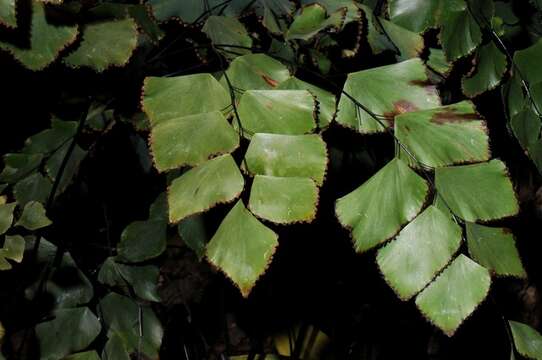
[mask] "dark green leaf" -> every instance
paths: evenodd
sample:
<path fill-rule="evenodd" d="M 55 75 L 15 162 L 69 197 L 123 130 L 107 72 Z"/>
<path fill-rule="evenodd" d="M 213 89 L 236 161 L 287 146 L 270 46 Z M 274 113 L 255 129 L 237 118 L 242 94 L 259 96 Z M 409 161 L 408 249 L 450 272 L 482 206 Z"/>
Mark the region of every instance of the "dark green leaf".
<path fill-rule="evenodd" d="M 54 360 L 61 359 L 70 354 L 87 348 L 97 336 L 100 332 L 101 326 L 100 322 L 96 316 L 86 307 L 81 308 L 67 309 L 62 309 L 56 310 L 53 314 L 54 318 L 53 320 L 41 323 L 36 326 L 36 335 L 38 339 L 40 350 L 40 359 L 45 360 Z"/>
<path fill-rule="evenodd" d="M 29 230 L 33 231 L 50 225 L 53 222 L 47 217 L 45 209 L 41 203 L 34 201 L 29 201 L 24 207 L 23 212 L 21 216 L 17 221 L 16 225 L 21 226 Z"/>

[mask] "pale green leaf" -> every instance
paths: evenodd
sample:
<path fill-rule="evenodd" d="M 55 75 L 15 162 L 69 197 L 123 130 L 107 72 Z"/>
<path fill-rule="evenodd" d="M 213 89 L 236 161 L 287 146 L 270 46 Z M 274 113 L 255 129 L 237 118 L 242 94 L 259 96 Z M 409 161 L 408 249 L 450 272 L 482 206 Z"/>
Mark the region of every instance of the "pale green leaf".
<path fill-rule="evenodd" d="M 128 225 L 122 232 L 119 244 L 117 246 L 117 251 L 119 259 L 126 262 L 142 262 L 156 257 L 163 253 L 166 247 L 166 237 L 167 225 L 165 221 L 161 219 L 157 220 L 135 221 Z"/>
<path fill-rule="evenodd" d="M 372 177 L 355 190 L 337 200 L 335 210 L 340 223 L 351 232 L 356 252 L 364 252 L 391 238 L 397 234 L 402 226 L 413 219 L 421 210 L 429 190 L 426 182 L 405 164 L 401 159 L 395 158 L 382 168 Z"/>
<path fill-rule="evenodd" d="M 281 177 L 305 177 L 313 179 L 320 186 L 324 181 L 327 164 L 327 154 L 326 145 L 322 138 L 318 135 L 289 135 L 267 134 L 258 133 L 254 135 L 245 155 L 245 160 L 243 164 L 246 171 L 252 175 L 265 175 Z"/>
<path fill-rule="evenodd" d="M 45 13 L 44 4 L 38 1 L 32 1 L 32 13 L 30 35 L 30 48 L 20 48 L 5 42 L 0 42 L 0 48 L 9 52 L 21 63 L 27 68 L 34 71 L 42 70 L 54 61 L 55 61 L 61 51 L 70 44 L 75 41 L 78 31 L 76 26 L 58 26 L 48 23 Z"/>
<path fill-rule="evenodd" d="M 378 265 L 386 281 L 402 300 L 408 300 L 426 286 L 442 268 L 447 265 L 461 244 L 462 229 L 444 213 L 435 207 L 430 206 L 402 230 L 397 237 L 378 251 L 377 260 Z"/>
<path fill-rule="evenodd" d="M 318 124 L 320 128 L 324 128 L 328 126 L 334 118 L 336 110 L 336 97 L 332 93 L 314 85 L 301 80 L 294 77 L 292 77 L 282 83 L 276 88 L 282 90 L 307 90 L 314 96 L 315 96 L 318 103 Z"/>
<path fill-rule="evenodd" d="M 24 206 L 23 212 L 15 225 L 21 226 L 29 230 L 33 231 L 50 225 L 53 222 L 47 217 L 45 209 L 41 202 L 31 201 Z"/>
<path fill-rule="evenodd" d="M 127 297 L 114 293 L 109 293 L 99 302 L 99 308 L 105 322 L 109 328 L 109 333 L 114 333 L 119 336 L 129 354 L 135 354 L 140 348 L 141 354 L 152 359 L 157 359 L 162 340 L 163 330 L 159 320 L 153 311 L 149 306 L 139 304 Z M 140 337 L 140 328 L 142 336 Z"/>
<path fill-rule="evenodd" d="M 147 77 L 144 81 L 142 106 L 144 111 L 148 116 L 152 126 L 156 125 L 162 121 L 185 116 L 216 111 L 223 111 L 229 106 L 231 101 L 228 93 L 213 76 L 207 73 L 173 77 Z"/>
<path fill-rule="evenodd" d="M 239 138 L 238 134 L 219 111 L 204 113 L 165 120 L 154 126 L 151 132 L 150 145 L 154 158 L 156 168 L 160 171 L 164 171 L 177 168 L 186 165 L 199 165 L 213 156 L 232 152 L 239 146 Z"/>
<path fill-rule="evenodd" d="M 243 49 L 252 47 L 252 40 L 248 34 L 243 24 L 233 17 L 221 16 L 209 16 L 206 21 L 202 29 L 202 30 L 211 40 L 213 44 L 222 45 L 226 44 L 231 45 L 220 49 L 224 49 L 224 55 L 229 58 L 233 58 L 237 56 L 236 54 L 243 55 L 251 52 L 249 49 Z M 233 55 L 231 52 L 237 53 Z"/>
<path fill-rule="evenodd" d="M 138 33 L 135 21 L 131 18 L 127 17 L 127 19 L 106 21 L 97 23 L 87 24 L 83 30 L 82 40 L 78 48 L 64 59 L 64 63 L 73 68 L 84 67 L 89 67 L 98 72 L 102 72 L 112 66 L 124 66 L 130 59 L 137 44 Z"/>
<path fill-rule="evenodd" d="M 258 90 L 275 89 L 282 82 L 288 79 L 290 75 L 288 68 L 278 61 L 264 54 L 250 54 L 238 57 L 232 61 L 226 72 L 232 86 L 241 91 L 250 90 Z M 221 82 L 226 89 L 229 88 L 224 76 Z"/>
<path fill-rule="evenodd" d="M 343 90 L 374 113 L 387 119 L 381 118 L 381 122 L 386 126 L 390 126 L 390 122 L 396 115 L 407 112 L 432 108 L 440 106 L 440 100 L 435 87 L 429 84 L 424 64 L 419 58 L 415 58 L 395 64 L 378 67 L 349 74 Z M 356 130 L 362 133 L 384 132 L 384 127 L 363 110 L 356 105 L 349 97 L 343 94 L 340 99 L 338 107 L 337 122 L 342 125 Z"/>
<path fill-rule="evenodd" d="M 529 325 L 514 321 L 509 321 L 510 326 L 512 333 L 514 342 L 516 349 L 521 355 L 527 357 L 525 358 L 540 360 L 542 359 L 542 335 L 537 331 Z"/>
<path fill-rule="evenodd" d="M 514 276 L 524 278 L 527 276 L 517 249 L 515 245 L 515 240 L 509 229 L 501 228 L 494 228 L 480 225 L 473 223 L 467 223 L 466 227 L 469 252 L 473 259 L 491 271 L 498 275 L 505 276 Z"/>
<path fill-rule="evenodd" d="M 437 168 L 435 172 L 435 181 L 437 190 L 444 199 L 455 215 L 472 222 L 479 220 L 486 221 L 516 215 L 519 209 L 511 181 L 508 177 L 506 167 L 502 161 L 494 159 L 486 163 L 451 167 Z"/>
<path fill-rule="evenodd" d="M 271 176 L 257 175 L 254 179 L 251 190 L 248 208 L 258 217 L 277 223 L 285 224 L 299 222 L 312 222 L 316 215 L 318 200 L 318 188 L 312 179 L 308 178 L 284 177 L 275 177 Z"/>
<path fill-rule="evenodd" d="M 53 314 L 54 318 L 53 320 L 41 323 L 36 326 L 36 335 L 38 340 L 40 352 L 40 359 L 45 360 L 56 360 L 61 359 L 74 352 L 80 351 L 88 347 L 97 336 L 101 329 L 101 324 L 97 317 L 86 307 L 66 309 L 56 310 Z"/>
<path fill-rule="evenodd" d="M 300 39 L 298 40 L 309 40 L 321 31 L 331 28 L 335 31 L 339 30 L 342 26 L 346 15 L 346 8 L 341 8 L 327 16 L 325 8 L 320 4 L 316 3 L 302 7 L 300 13 L 296 15 L 286 34 L 285 38 L 288 40 Z"/>
<path fill-rule="evenodd" d="M 5 260 L 9 259 L 19 263 L 22 261 L 24 253 L 25 247 L 25 241 L 23 237 L 19 235 L 9 236 L 9 235 L 5 237 L 3 248 L 0 249 L 0 270 L 8 270 L 12 267 L 10 263 Z"/>
<path fill-rule="evenodd" d="M 426 65 L 432 70 L 445 77 L 449 74 L 452 68 L 452 64 L 447 61 L 444 54 L 444 51 L 440 49 L 430 48 L 429 51 L 429 55 Z"/>
<path fill-rule="evenodd" d="M 0 24 L 1 24 L 10 28 L 14 28 L 17 27 L 16 8 L 16 0 L 0 0 Z"/>
<path fill-rule="evenodd" d="M 238 109 L 240 124 L 244 135 L 249 138 L 256 133 L 271 133 L 278 134 L 299 135 L 311 132 L 316 126 L 316 102 L 314 97 L 306 90 L 250 90 L 245 92 L 241 98 Z"/>
<path fill-rule="evenodd" d="M 224 219 L 215 234 L 207 245 L 206 256 L 209 262 L 225 273 L 239 289 L 244 297 L 248 297 L 257 280 L 266 270 L 278 245 L 277 236 L 274 232 L 262 224 L 248 211 L 240 200 L 230 211 Z"/>
<path fill-rule="evenodd" d="M 498 86 L 501 81 L 507 66 L 506 56 L 501 52 L 493 42 L 490 43 L 479 48 L 476 53 L 476 71 L 471 75 L 462 77 L 462 89 L 464 94 L 469 97 L 474 97 L 479 95 L 486 91 L 493 89 Z"/>
<path fill-rule="evenodd" d="M 442 330 L 447 336 L 452 336 L 461 324 L 476 308 L 486 297 L 490 287 L 491 282 L 491 278 L 488 270 L 473 261 L 464 255 L 459 255 L 434 281 L 417 296 L 416 300 L 416 304 L 425 317 Z"/>
<path fill-rule="evenodd" d="M 0 205 L 0 235 L 5 233 L 11 226 L 13 221 L 13 213 L 15 208 L 17 204 L 14 201 L 13 203 L 9 203 Z"/>
<path fill-rule="evenodd" d="M 395 123 L 395 134 L 398 139 L 407 149 L 409 154 L 400 146 L 401 158 L 415 166 L 420 165 L 409 155 L 413 156 L 425 166 L 438 167 L 460 163 L 487 161 L 490 157 L 489 141 L 485 122 L 481 120 L 474 107 L 470 101 L 463 101 L 458 103 L 437 108 L 406 113 L 396 116 Z"/>
<path fill-rule="evenodd" d="M 218 157 L 206 162 L 199 166 L 190 170 L 171 182 L 168 193 L 169 211 L 169 222 L 175 223 L 191 215 L 205 211 L 221 203 L 227 203 L 232 201 L 238 197 L 244 188 L 244 179 L 231 155 L 227 154 Z"/>

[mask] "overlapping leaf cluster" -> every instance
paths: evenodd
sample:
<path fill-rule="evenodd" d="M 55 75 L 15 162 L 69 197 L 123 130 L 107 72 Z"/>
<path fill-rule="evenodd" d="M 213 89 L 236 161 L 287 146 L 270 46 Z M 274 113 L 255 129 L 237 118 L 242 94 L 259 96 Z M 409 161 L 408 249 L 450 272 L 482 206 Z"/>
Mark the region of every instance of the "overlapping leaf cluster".
<path fill-rule="evenodd" d="M 32 0 L 29 20 L 17 17 L 15 0 L 0 3 L 0 24 L 26 35 L 28 47 L 2 40 L 0 47 L 28 69 L 39 72 L 55 62 L 72 69 L 89 68 L 98 72 L 127 65 L 139 45 L 158 42 L 164 36 L 159 25 L 176 21 L 201 30 L 205 40 L 193 41 L 203 60 L 218 59 L 220 67 L 216 73 L 196 73 L 179 76 L 146 76 L 140 106 L 148 119 L 149 147 L 156 171 L 167 174 L 168 186 L 152 205 L 147 219 L 136 221 L 125 228 L 115 250 L 100 267 L 96 280 L 108 289 L 93 308 L 89 303 L 95 299 L 93 285 L 66 250 L 43 239 L 42 229 L 52 224 L 47 211 L 56 196 L 68 188 L 87 152 L 73 140 L 81 130 L 76 122 L 53 119 L 50 128 L 29 138 L 20 152 L 4 155 L 0 212 L 0 235 L 6 234 L 0 252 L 0 270 L 22 261 L 25 250 L 32 251 L 47 275 L 28 290 L 29 297 L 45 290 L 56 300 L 51 319 L 35 326 L 42 358 L 99 358 L 97 351 L 85 351 L 101 332 L 107 334 L 102 358 L 129 359 L 134 353 L 157 359 L 163 330 L 149 303 L 161 301 L 155 290 L 159 272 L 155 262 L 166 249 L 168 225 L 175 225 L 186 244 L 222 272 L 247 296 L 270 264 L 279 243 L 278 230 L 282 225 L 313 222 L 318 215 L 319 195 L 326 178 L 329 151 L 322 135 L 330 126 L 343 126 L 365 137 L 384 132 L 394 138 L 396 156 L 363 183 L 336 201 L 335 213 L 339 223 L 350 232 L 356 253 L 375 251 L 377 264 L 386 281 L 401 300 L 414 300 L 422 315 L 450 336 L 487 296 L 494 276 L 527 277 L 511 231 L 495 222 L 519 214 L 519 205 L 505 162 L 492 157 L 487 127 L 472 100 L 500 86 L 510 131 L 537 167 L 542 170 L 542 74 L 538 62 L 542 55 L 542 40 L 533 35 L 529 46 L 512 54 L 505 45 L 518 31 L 510 2 L 456 0 L 414 1 L 410 0 L 364 1 L 212 0 L 151 0 L 142 5 L 103 3 L 88 9 L 74 10 L 83 21 L 53 23 L 47 13 L 55 6 Z M 393 63 L 349 73 L 343 87 L 334 93 L 299 78 L 297 68 L 311 68 L 322 80 L 335 66 L 332 59 L 357 57 L 364 43 L 373 55 L 390 54 Z M 526 357 L 542 359 L 542 337 L 528 326 L 511 320 L 509 324 L 516 350 Z M 453 72 L 462 71 L 467 60 L 473 60 L 468 73 L 460 74 L 463 100 L 451 103 L 437 91 Z M 91 131 L 105 130 L 107 105 L 93 104 L 85 120 Z M 203 214 L 214 208 L 223 209 L 225 215 L 208 240 L 202 233 Z M 78 284 L 67 288 L 54 281 L 54 272 L 75 271 Z M 260 20 L 266 40 L 246 28 L 243 16 L 253 14 Z M 57 342 L 52 337 L 61 332 L 78 332 Z M 424 42 L 435 32 L 439 41 L 428 48 Z M 30 25 L 27 30 L 18 25 L 26 20 Z"/>

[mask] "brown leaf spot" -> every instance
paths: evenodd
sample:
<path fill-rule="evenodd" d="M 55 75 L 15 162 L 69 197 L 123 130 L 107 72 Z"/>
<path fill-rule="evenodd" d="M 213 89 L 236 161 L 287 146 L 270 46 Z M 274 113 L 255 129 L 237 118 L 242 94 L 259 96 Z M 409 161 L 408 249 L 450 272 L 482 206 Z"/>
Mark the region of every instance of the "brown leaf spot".
<path fill-rule="evenodd" d="M 502 232 L 505 234 L 510 234 L 512 233 L 511 229 L 507 228 L 502 228 Z"/>
<path fill-rule="evenodd" d="M 392 126 L 393 126 L 395 116 L 403 113 L 410 112 L 418 110 L 417 105 L 416 107 L 413 103 L 406 100 L 399 100 L 393 103 L 394 108 L 393 111 L 388 111 L 383 114 L 389 122 L 391 127 Z"/>
<path fill-rule="evenodd" d="M 435 113 L 431 118 L 431 122 L 438 124 L 457 123 L 465 122 L 467 121 L 478 120 L 479 118 L 475 113 L 459 114 L 450 110 L 440 111 Z"/>
<path fill-rule="evenodd" d="M 275 80 L 265 74 L 260 74 L 262 78 L 263 78 L 266 83 L 273 87 L 277 87 L 279 83 Z"/>

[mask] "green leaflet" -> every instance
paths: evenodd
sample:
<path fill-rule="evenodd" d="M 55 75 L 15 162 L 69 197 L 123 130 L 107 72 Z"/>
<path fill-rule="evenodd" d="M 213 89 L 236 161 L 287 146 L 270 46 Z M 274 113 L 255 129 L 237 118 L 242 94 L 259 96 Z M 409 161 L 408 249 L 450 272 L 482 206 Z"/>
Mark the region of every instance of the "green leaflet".
<path fill-rule="evenodd" d="M 9 153 L 3 156 L 4 168 L 0 175 L 0 181 L 5 182 L 10 184 L 15 183 L 33 172 L 38 170 L 40 164 L 43 158 L 42 154 L 31 154 Z"/>
<path fill-rule="evenodd" d="M 431 167 L 438 167 L 460 163 L 487 161 L 490 157 L 489 141 L 485 123 L 476 112 L 473 104 L 467 100 L 458 103 L 427 110 L 410 112 L 396 116 L 395 125 L 395 135 L 414 157 L 424 165 Z M 403 148 L 399 147 L 400 157 L 414 166 L 420 166 L 406 152 Z"/>
<path fill-rule="evenodd" d="M 389 239 L 399 232 L 400 228 L 415 217 L 422 208 L 429 189 L 426 182 L 405 164 L 402 160 L 395 158 L 382 168 L 372 177 L 355 190 L 337 200 L 335 211 L 341 225 L 351 231 L 356 252 L 364 252 Z"/>
<path fill-rule="evenodd" d="M 245 156 L 244 168 L 250 175 L 265 175 L 281 177 L 305 177 L 313 179 L 319 187 L 323 183 L 327 165 L 327 154 L 326 145 L 322 138 L 318 135 L 289 135 L 267 134 L 258 133 L 254 135 Z"/>
<path fill-rule="evenodd" d="M 54 118 L 51 120 L 51 128 L 42 131 L 26 139 L 25 144 L 22 150 L 23 153 L 32 154 L 38 154 L 49 155 L 58 150 L 64 145 L 75 135 L 78 123 L 74 121 L 64 121 Z"/>
<path fill-rule="evenodd" d="M 129 298 L 115 293 L 109 293 L 99 302 L 99 309 L 104 321 L 108 327 L 108 334 L 118 336 L 127 352 L 130 354 L 136 353 L 140 348 L 142 355 L 152 359 L 157 359 L 162 340 L 163 332 L 162 326 L 150 306 L 138 304 Z M 143 336 L 140 337 L 140 328 Z"/>
<path fill-rule="evenodd" d="M 213 44 L 220 45 L 228 44 L 233 46 L 223 48 L 225 57 L 232 59 L 239 55 L 250 53 L 249 49 L 242 48 L 252 48 L 252 40 L 248 34 L 243 24 L 236 19 L 231 17 L 221 16 L 209 16 L 206 21 L 202 29 L 202 30 L 211 40 Z"/>
<path fill-rule="evenodd" d="M 286 34 L 285 38 L 288 40 L 300 39 L 298 40 L 309 40 L 321 31 L 331 27 L 336 31 L 342 27 L 346 13 L 346 9 L 344 8 L 339 9 L 327 16 L 326 11 L 322 5 L 315 3 L 302 7 L 301 12 L 297 15 L 295 17 Z"/>
<path fill-rule="evenodd" d="M 444 51 L 440 49 L 430 48 L 429 51 L 429 57 L 426 64 L 430 69 L 445 77 L 449 74 L 452 68 L 452 64 L 447 61 L 444 54 Z"/>
<path fill-rule="evenodd" d="M 235 124 L 242 127 L 242 131 L 245 136 L 250 138 L 252 134 L 259 133 L 269 133 L 295 135 L 300 135 L 311 132 L 316 126 L 316 102 L 313 96 L 306 90 L 248 90 L 242 96 L 238 107 L 239 119 L 239 124 Z"/>
<path fill-rule="evenodd" d="M 476 70 L 471 76 L 463 76 L 462 81 L 462 88 L 465 95 L 472 98 L 498 86 L 506 70 L 507 64 L 506 57 L 496 46 L 492 41 L 490 43 L 481 47 L 477 51 L 476 56 L 477 62 L 475 66 Z"/>
<path fill-rule="evenodd" d="M 283 64 L 264 54 L 247 54 L 249 55 L 240 56 L 233 60 L 226 72 L 231 85 L 239 91 L 252 90 L 267 90 L 276 88 L 282 82 L 290 78 L 290 72 Z M 224 76 L 221 81 L 224 88 L 229 89 L 229 86 Z"/>
<path fill-rule="evenodd" d="M 423 32 L 430 28 L 441 27 L 440 38 L 446 57 L 450 61 L 454 61 L 472 52 L 482 42 L 482 33 L 474 18 L 468 10 L 466 0 L 435 0 L 431 1 L 421 0 L 391 0 L 389 6 L 389 12 L 391 21 L 412 31 L 419 32 Z M 476 8 L 472 10 L 476 13 Z"/>
<path fill-rule="evenodd" d="M 230 104 L 230 97 L 227 91 L 220 85 L 216 79 L 209 74 L 205 73 L 174 77 L 147 77 L 144 82 L 142 106 L 144 111 L 148 116 L 152 126 L 156 126 L 161 122 L 165 120 L 215 111 L 224 111 Z"/>
<path fill-rule="evenodd" d="M 97 336 L 101 329 L 101 324 L 97 317 L 86 307 L 70 309 L 62 309 L 56 310 L 53 314 L 54 318 L 53 320 L 41 323 L 36 326 L 36 335 L 39 343 L 40 353 L 40 359 L 47 360 L 54 360 L 61 359 L 74 352 L 80 351 L 88 347 Z"/>
<path fill-rule="evenodd" d="M 501 228 L 494 228 L 480 225 L 473 223 L 467 223 L 466 227 L 469 252 L 473 259 L 497 275 L 504 276 L 514 276 L 524 278 L 527 276 L 517 249 L 516 248 L 514 238 L 509 229 Z"/>
<path fill-rule="evenodd" d="M 81 163 L 85 158 L 88 153 L 76 144 L 67 162 L 62 174 L 57 191 L 57 194 L 62 192 L 71 184 L 79 169 Z M 53 182 L 57 178 L 62 163 L 70 146 L 70 142 L 67 142 L 52 155 L 47 161 L 45 165 L 45 169 L 49 177 Z"/>
<path fill-rule="evenodd" d="M 203 216 L 201 214 L 197 214 L 180 221 L 177 228 L 182 241 L 191 249 L 192 249 L 200 260 L 205 256 L 205 247 L 210 238 L 211 237 L 205 224 Z"/>
<path fill-rule="evenodd" d="M 252 213 L 261 218 L 277 223 L 287 224 L 297 222 L 311 222 L 315 218 L 318 201 L 318 188 L 312 179 L 308 178 L 284 177 L 275 177 L 271 176 L 257 175 L 254 180 L 251 190 L 249 202 L 248 206 Z"/>
<path fill-rule="evenodd" d="M 440 13 L 439 7 L 442 7 L 442 0 L 435 0 L 431 1 L 423 0 L 390 0 L 388 9 L 389 11 L 390 20 L 399 25 L 414 32 L 423 32 L 429 28 L 436 26 L 438 18 L 434 15 Z"/>
<path fill-rule="evenodd" d="M 324 128 L 328 126 L 334 118 L 336 110 L 336 99 L 335 95 L 321 88 L 293 77 L 292 77 L 282 83 L 276 88 L 282 90 L 308 90 L 316 99 L 318 103 L 318 125 L 320 128 Z"/>
<path fill-rule="evenodd" d="M 208 261 L 225 273 L 240 290 L 243 297 L 248 297 L 257 280 L 266 270 L 278 245 L 277 236 L 274 232 L 260 222 L 246 209 L 240 199 L 226 216 L 213 237 L 207 245 L 206 256 Z"/>
<path fill-rule="evenodd" d="M 527 358 L 539 360 L 542 359 L 542 335 L 534 329 L 528 325 L 519 322 L 513 321 L 509 321 L 510 327 L 512 332 L 514 343 L 516 348 L 519 353 Z"/>
<path fill-rule="evenodd" d="M 525 109 L 519 112 L 509 121 L 513 132 L 526 153 L 531 159 L 540 172 L 542 172 L 542 141 L 538 138 L 542 128 L 541 119 L 537 116 L 532 107 L 525 107 Z"/>
<path fill-rule="evenodd" d="M 52 184 L 50 180 L 38 173 L 33 173 L 33 174 L 16 183 L 13 189 L 14 196 L 20 206 L 24 206 L 27 202 L 34 201 L 45 203 L 50 193 L 52 188 Z"/>
<path fill-rule="evenodd" d="M 486 163 L 451 167 L 437 168 L 435 172 L 435 182 L 437 190 L 455 214 L 465 220 L 473 222 L 479 220 L 486 221 L 516 215 L 519 209 L 511 181 L 508 177 L 505 165 L 502 161 L 494 159 Z"/>
<path fill-rule="evenodd" d="M 16 0 L 2 0 L 0 3 L 0 24 L 1 24 L 7 27 L 14 28 L 17 26 L 16 11 Z"/>
<path fill-rule="evenodd" d="M 100 358 L 97 353 L 96 351 L 87 351 L 85 352 L 77 353 L 64 358 L 64 360 L 100 360 Z"/>
<path fill-rule="evenodd" d="M 416 305 L 420 310 L 431 322 L 442 330 L 447 336 L 452 336 L 461 324 L 476 308 L 485 298 L 489 290 L 491 282 L 491 278 L 488 270 L 461 254 L 426 288 L 416 297 Z"/>
<path fill-rule="evenodd" d="M 151 130 L 150 145 L 153 154 L 156 168 L 160 171 L 164 171 L 177 168 L 186 165 L 198 165 L 216 155 L 230 153 L 239 146 L 239 138 L 238 134 L 219 111 L 186 116 L 162 121 Z"/>
<path fill-rule="evenodd" d="M 529 82 L 532 85 L 542 81 L 542 70 L 539 65 L 538 59 L 542 56 L 542 39 L 538 39 L 533 45 L 525 49 L 516 51 L 514 54 L 514 61 L 520 70 L 522 74 Z"/>
<path fill-rule="evenodd" d="M 102 359 L 131 360 L 128 351 L 127 347 L 120 336 L 117 332 L 113 331 L 108 336 L 109 338 L 104 348 L 102 355 Z"/>
<path fill-rule="evenodd" d="M 388 127 L 394 116 L 407 112 L 432 108 L 440 106 L 440 100 L 435 87 L 429 84 L 424 64 L 418 57 L 400 63 L 378 67 L 349 74 L 344 87 L 344 92 L 349 94 L 363 104 L 371 111 L 377 115 L 387 117 L 380 120 Z M 384 132 L 384 127 L 363 110 L 358 108 L 350 98 L 343 94 L 340 99 L 338 107 L 337 122 L 342 125 L 363 133 Z"/>
<path fill-rule="evenodd" d="M 190 215 L 206 211 L 220 203 L 231 202 L 239 196 L 244 187 L 244 179 L 231 155 L 227 154 L 218 157 L 206 162 L 199 166 L 190 170 L 174 180 L 171 184 L 168 191 L 169 215 L 169 221 L 174 224 Z"/>
<path fill-rule="evenodd" d="M 396 58 L 401 61 L 412 58 L 419 57 L 424 48 L 424 41 L 421 35 L 417 34 L 383 18 L 376 18 L 373 13 L 372 9 L 365 5 L 359 5 L 365 14 L 367 21 L 367 40 L 374 54 L 379 54 L 387 50 L 396 51 Z"/>
<path fill-rule="evenodd" d="M 467 3 L 463 0 L 442 0 L 447 5 L 443 10 L 442 27 L 440 35 L 440 40 L 447 59 L 452 62 L 464 56 L 469 54 L 477 48 L 482 43 L 482 33 L 475 19 L 467 9 Z"/>
<path fill-rule="evenodd" d="M 211 9 L 224 2 L 223 0 L 210 0 L 205 2 L 200 0 L 185 0 L 181 1 L 173 0 L 150 0 L 147 2 L 151 5 L 154 17 L 160 21 L 165 21 L 171 18 L 177 18 L 186 23 L 194 23 L 192 22 L 203 20 L 202 15 L 205 15 L 207 8 L 207 4 Z M 220 6 L 218 10 L 220 10 Z"/>
<path fill-rule="evenodd" d="M 13 221 L 13 213 L 15 208 L 17 204 L 15 202 L 11 203 L 5 204 L 0 205 L 0 235 L 5 233 L 11 226 Z"/>
<path fill-rule="evenodd" d="M 461 228 L 451 220 L 449 216 L 431 205 L 417 217 L 400 232 L 396 239 L 387 244 L 378 251 L 377 263 L 387 282 L 402 300 L 408 300 L 426 286 L 442 268 L 446 266 L 461 244 L 462 234 Z"/>
<path fill-rule="evenodd" d="M 33 231 L 50 225 L 52 222 L 46 215 L 45 209 L 41 203 L 34 201 L 30 201 L 24 206 L 23 213 L 15 225 L 21 226 L 29 230 Z"/>
<path fill-rule="evenodd" d="M 35 71 L 42 70 L 54 61 L 55 61 L 61 51 L 75 41 L 78 31 L 76 26 L 56 26 L 48 23 L 45 15 L 44 4 L 38 1 L 32 1 L 32 12 L 30 42 L 30 48 L 26 49 L 20 48 L 8 43 L 0 42 L 0 48 L 9 52 L 20 62 L 29 69 Z"/>
<path fill-rule="evenodd" d="M 22 261 L 25 248 L 25 241 L 23 237 L 19 235 L 11 236 L 7 235 L 5 238 L 3 246 L 0 250 L 0 270 L 8 270 L 12 268 L 11 264 L 5 260 L 9 259 L 19 263 Z"/>
<path fill-rule="evenodd" d="M 94 295 L 92 283 L 89 280 L 79 268 L 70 254 L 66 252 L 63 256 L 60 265 L 51 275 L 47 283 L 46 291 L 53 301 L 55 309 L 75 307 L 90 302 Z M 37 256 L 37 260 L 40 266 L 45 266 L 54 260 L 57 249 L 55 245 L 42 238 L 39 245 Z M 39 284 L 39 278 L 34 284 L 25 290 L 25 295 L 29 300 L 35 297 Z M 33 248 L 35 245 L 35 238 L 28 242 L 28 248 Z M 60 281 L 56 279 L 66 279 L 69 278 L 70 282 Z M 24 247 L 24 241 L 22 246 Z"/>
<path fill-rule="evenodd" d="M 135 221 L 128 225 L 123 231 L 117 249 L 119 260 L 127 262 L 140 262 L 154 258 L 162 254 L 166 247 L 166 236 L 167 226 L 166 222 L 161 219 L 150 219 L 145 221 Z"/>
<path fill-rule="evenodd" d="M 96 23 L 86 25 L 83 31 L 83 38 L 79 47 L 64 59 L 64 63 L 71 67 L 89 67 L 98 72 L 102 72 L 112 66 L 124 66 L 129 60 L 133 52 L 137 45 L 137 39 L 138 35 L 136 23 L 132 18 L 127 17 L 125 20 L 115 20 Z"/>
<path fill-rule="evenodd" d="M 113 287 L 118 287 L 125 289 L 128 283 L 132 287 L 136 295 L 140 298 L 144 300 L 156 302 L 160 301 L 157 291 L 157 285 L 159 273 L 159 269 L 155 266 L 150 265 L 138 266 L 127 265 L 115 262 L 114 257 L 108 257 L 101 267 L 98 276 L 98 281 Z"/>

